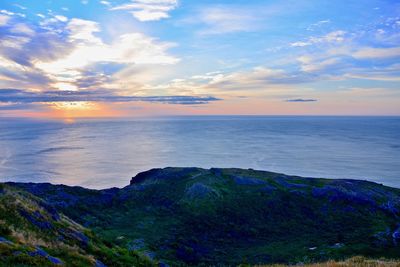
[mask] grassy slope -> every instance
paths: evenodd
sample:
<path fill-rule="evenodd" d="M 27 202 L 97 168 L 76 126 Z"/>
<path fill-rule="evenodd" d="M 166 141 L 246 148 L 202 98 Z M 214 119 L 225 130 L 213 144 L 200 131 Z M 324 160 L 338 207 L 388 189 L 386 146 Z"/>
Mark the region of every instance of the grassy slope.
<path fill-rule="evenodd" d="M 89 230 L 76 223 L 60 213 L 37 197 L 30 194 L 6 185 L 0 185 L 0 266 L 56 266 L 60 265 L 75 266 L 97 266 L 101 267 L 104 264 L 110 266 L 151 266 L 155 265 L 149 260 L 135 252 L 130 252 L 126 249 L 111 245 L 97 237 Z"/>
<path fill-rule="evenodd" d="M 322 263 L 307 264 L 301 265 L 304 267 L 399 267 L 400 265 L 400 261 L 392 260 L 387 260 L 383 259 L 379 260 L 373 260 L 358 256 L 359 257 L 353 257 L 347 260 L 343 261 L 330 261 Z M 255 267 L 283 267 L 287 265 L 273 264 L 275 265 L 260 265 Z M 242 266 L 240 267 L 244 267 L 246 266 Z"/>
<path fill-rule="evenodd" d="M 344 180 L 310 179 L 260 171 L 233 169 L 166 168 L 148 171 L 133 178 L 131 185 L 121 189 L 113 189 L 97 191 L 63 186 L 24 184 L 18 185 L 53 204 L 71 218 L 93 229 L 106 239 L 122 246 L 137 249 L 147 253 L 152 252 L 159 259 L 171 264 L 220 264 L 233 265 L 246 262 L 251 264 L 280 262 L 287 263 L 324 261 L 330 259 L 341 259 L 357 255 L 394 258 L 400 257 L 400 247 L 395 245 L 392 235 L 399 224 L 400 190 L 364 181 Z"/>

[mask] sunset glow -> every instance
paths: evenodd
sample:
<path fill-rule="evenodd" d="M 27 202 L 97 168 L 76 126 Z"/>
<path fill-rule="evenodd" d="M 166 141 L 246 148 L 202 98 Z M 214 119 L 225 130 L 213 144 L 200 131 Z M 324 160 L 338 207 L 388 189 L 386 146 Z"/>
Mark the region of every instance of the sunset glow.
<path fill-rule="evenodd" d="M 249 3 L 240 1 L 176 1 L 122 0 L 114 3 L 103 1 L 50 1 L 39 5 L 34 1 L 22 0 L 16 4 L 11 0 L 5 0 L 0 5 L 0 117 L 17 116 L 73 117 L 120 116 L 127 117 L 160 115 L 258 114 L 271 115 L 400 115 L 400 69 L 398 63 L 400 59 L 400 4 L 396 1 L 373 0 L 364 2 L 361 7 L 357 1 L 317 1 L 312 4 L 308 1 L 277 1 L 272 3 L 260 0 Z"/>

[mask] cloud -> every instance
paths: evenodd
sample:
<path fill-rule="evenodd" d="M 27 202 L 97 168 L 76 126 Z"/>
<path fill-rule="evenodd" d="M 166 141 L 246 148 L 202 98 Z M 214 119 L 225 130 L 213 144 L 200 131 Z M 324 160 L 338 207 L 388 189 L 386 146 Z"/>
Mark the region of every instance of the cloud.
<path fill-rule="evenodd" d="M 244 71 L 227 74 L 218 74 L 214 76 L 211 80 L 209 84 L 210 87 L 218 88 L 222 88 L 232 90 L 247 90 L 249 91 L 254 90 L 259 91 L 266 90 L 270 87 L 281 84 L 281 85 L 296 84 L 310 82 L 316 78 L 306 73 L 296 72 L 289 72 L 282 69 L 274 69 L 261 66 L 256 67 L 249 71 Z"/>
<path fill-rule="evenodd" d="M 2 14 L 0 14 L 0 27 L 7 25 L 8 21 L 10 20 L 10 16 Z"/>
<path fill-rule="evenodd" d="M 357 59 L 374 59 L 387 58 L 400 57 L 400 47 L 379 48 L 366 47 L 357 50 L 353 53 L 352 54 L 353 57 Z"/>
<path fill-rule="evenodd" d="M 21 110 L 26 110 L 35 108 L 36 109 L 41 107 L 39 106 L 34 104 L 28 103 L 29 104 L 23 103 L 24 104 L 4 103 L 0 103 L 0 111 L 4 111 Z"/>
<path fill-rule="evenodd" d="M 322 20 L 312 24 L 308 27 L 307 28 L 308 31 L 313 31 L 317 29 L 322 27 L 322 26 L 330 23 L 332 22 L 328 19 L 326 20 Z"/>
<path fill-rule="evenodd" d="M 284 101 L 287 102 L 295 102 L 299 103 L 298 102 L 302 103 L 307 102 L 315 102 L 319 100 L 313 99 L 303 99 L 299 98 L 297 99 L 289 99 Z"/>
<path fill-rule="evenodd" d="M 23 6 L 18 4 L 15 4 L 13 5 L 23 10 L 26 10 L 27 8 Z"/>
<path fill-rule="evenodd" d="M 332 71 L 333 67 L 339 65 L 341 62 L 339 58 L 334 57 L 325 59 L 325 58 L 321 60 L 322 59 L 315 58 L 308 56 L 302 56 L 297 59 L 301 64 L 302 65 L 300 67 L 302 71 L 307 72 L 319 72 L 324 70 L 329 69 Z"/>
<path fill-rule="evenodd" d="M 17 89 L 0 89 L 0 103 L 17 103 L 21 104 L 40 103 L 67 102 L 134 102 L 138 101 L 145 102 L 154 102 L 170 104 L 193 105 L 202 104 L 206 104 L 210 102 L 220 100 L 219 98 L 208 96 L 131 96 L 117 95 L 108 90 L 69 91 L 47 91 L 39 92 Z"/>
<path fill-rule="evenodd" d="M 165 51 L 174 46 L 174 44 L 165 42 L 159 42 L 155 39 L 140 33 L 132 33 L 124 34 L 115 39 L 113 43 L 109 44 L 104 43 L 100 38 L 94 35 L 100 31 L 100 27 L 96 22 L 78 19 L 73 19 L 66 24 L 66 28 L 69 32 L 68 39 L 73 48 L 69 54 L 52 61 L 36 60 L 35 67 L 53 76 L 55 84 L 65 82 L 72 84 L 76 82 L 82 78 L 82 70 L 89 68 L 93 68 L 96 64 L 161 64 L 174 64 L 180 60 L 167 54 Z"/>
<path fill-rule="evenodd" d="M 169 18 L 169 12 L 175 9 L 178 5 L 178 0 L 132 0 L 131 2 L 113 7 L 112 6 L 111 10 L 125 10 L 130 12 L 134 17 L 140 21 L 144 22 L 149 21 L 155 21 L 167 18 Z M 108 3 L 102 3 L 107 4 Z"/>
<path fill-rule="evenodd" d="M 107 7 L 111 7 L 112 6 L 110 2 L 108 1 L 100 1 L 101 4 L 107 6 Z"/>
<path fill-rule="evenodd" d="M 213 6 L 207 6 L 202 9 L 190 19 L 187 19 L 187 22 L 195 24 L 201 24 L 205 27 L 198 33 L 205 35 L 222 34 L 240 32 L 253 32 L 258 30 L 265 26 L 262 22 L 269 11 L 262 8 L 251 7 L 247 6 L 227 5 L 217 5 Z"/>
<path fill-rule="evenodd" d="M 68 21 L 68 18 L 64 16 L 60 15 L 55 15 L 54 17 L 59 20 L 59 21 L 64 22 Z"/>
<path fill-rule="evenodd" d="M 301 47 L 310 46 L 315 44 L 328 43 L 340 43 L 344 41 L 345 39 L 346 32 L 341 30 L 336 30 L 338 31 L 333 31 L 321 36 L 312 36 L 307 39 L 309 40 L 304 41 L 300 41 L 294 42 L 290 44 L 292 47 Z"/>
<path fill-rule="evenodd" d="M 10 32 L 18 34 L 20 34 L 28 36 L 32 36 L 35 32 L 27 25 L 23 23 L 17 23 L 19 24 L 15 24 L 10 30 Z"/>
<path fill-rule="evenodd" d="M 210 94 L 220 96 L 226 100 L 239 97 L 259 97 L 257 98 L 270 97 L 286 98 L 299 95 L 299 89 L 302 85 L 319 79 L 308 73 L 294 72 L 290 72 L 280 69 L 274 69 L 260 66 L 246 71 L 238 71 L 229 73 L 215 72 L 208 73 L 201 75 L 197 75 L 184 79 L 176 79 L 166 84 L 159 85 L 158 88 L 164 91 L 168 91 L 172 94 L 179 92 L 185 94 Z M 303 93 L 309 89 L 303 87 Z"/>
<path fill-rule="evenodd" d="M 292 47 L 303 47 L 311 45 L 311 43 L 309 42 L 297 41 L 299 42 L 294 42 L 290 44 Z"/>
<path fill-rule="evenodd" d="M 46 88 L 51 89 L 74 90 L 93 87 L 115 87 L 116 80 L 112 76 L 121 69 L 134 65 L 169 65 L 177 63 L 179 59 L 168 54 L 167 50 L 176 44 L 168 42 L 163 42 L 138 32 L 132 32 L 120 35 L 108 44 L 96 34 L 101 33 L 100 25 L 96 22 L 74 18 L 70 19 L 58 16 L 49 19 L 45 18 L 38 24 L 29 24 L 13 17 L 13 23 L 0 29 L 0 34 L 5 37 L 0 40 L 0 58 L 5 59 L 0 62 L 0 75 L 7 79 L 0 79 L 0 87 L 13 87 L 31 89 L 37 89 Z"/>

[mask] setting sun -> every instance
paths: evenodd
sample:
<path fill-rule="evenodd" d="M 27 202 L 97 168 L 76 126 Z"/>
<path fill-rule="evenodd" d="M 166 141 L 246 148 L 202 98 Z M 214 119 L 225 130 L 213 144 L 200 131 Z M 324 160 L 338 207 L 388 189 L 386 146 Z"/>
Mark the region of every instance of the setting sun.
<path fill-rule="evenodd" d="M 54 118 L 59 118 L 65 121 L 65 119 L 87 118 L 102 117 L 109 117 L 122 116 L 121 112 L 116 111 L 111 109 L 109 105 L 101 103 L 92 102 L 84 101 L 73 101 L 69 102 L 53 102 L 48 104 L 51 110 L 45 117 Z"/>

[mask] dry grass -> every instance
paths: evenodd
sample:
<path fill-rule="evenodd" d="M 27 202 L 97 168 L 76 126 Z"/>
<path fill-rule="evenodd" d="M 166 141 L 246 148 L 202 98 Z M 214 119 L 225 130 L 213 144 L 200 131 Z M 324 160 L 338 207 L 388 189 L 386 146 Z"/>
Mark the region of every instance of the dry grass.
<path fill-rule="evenodd" d="M 303 264 L 293 265 L 292 266 L 316 267 L 400 267 L 400 261 L 392 260 L 381 259 L 379 260 L 373 260 L 357 256 L 359 257 L 354 257 L 349 259 L 345 261 L 336 262 L 334 261 L 330 261 L 323 263 L 307 264 L 301 265 Z M 281 265 L 277 264 L 279 265 L 270 265 L 256 266 L 259 267 L 284 267 L 289 265 Z"/>

